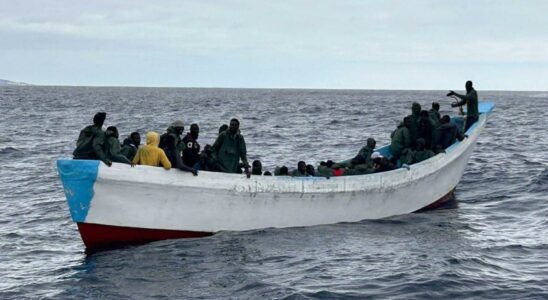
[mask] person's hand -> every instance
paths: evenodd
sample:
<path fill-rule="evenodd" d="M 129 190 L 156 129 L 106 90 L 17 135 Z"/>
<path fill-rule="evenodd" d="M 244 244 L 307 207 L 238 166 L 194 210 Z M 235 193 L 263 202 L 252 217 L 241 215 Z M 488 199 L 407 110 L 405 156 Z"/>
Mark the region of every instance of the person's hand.
<path fill-rule="evenodd" d="M 198 176 L 198 170 L 194 169 L 191 170 L 193 171 L 191 171 L 193 175 L 194 176 Z"/>
<path fill-rule="evenodd" d="M 455 95 L 455 92 L 451 90 L 452 91 L 448 91 L 450 92 L 445 96 L 449 96 L 447 97 Z"/>
<path fill-rule="evenodd" d="M 250 174 L 249 168 L 246 167 L 244 170 L 244 174 L 245 173 L 247 178 L 250 178 L 251 176 L 251 172 Z"/>
<path fill-rule="evenodd" d="M 110 160 L 107 159 L 103 161 L 108 167 L 111 167 L 112 163 Z"/>

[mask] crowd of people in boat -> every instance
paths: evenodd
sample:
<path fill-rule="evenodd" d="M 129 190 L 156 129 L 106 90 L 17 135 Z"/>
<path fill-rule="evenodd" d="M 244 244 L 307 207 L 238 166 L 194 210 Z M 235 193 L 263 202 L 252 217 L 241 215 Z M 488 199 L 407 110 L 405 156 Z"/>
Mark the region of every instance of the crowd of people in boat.
<path fill-rule="evenodd" d="M 419 103 L 414 102 L 411 107 L 411 114 L 405 117 L 396 129 L 392 132 L 388 156 L 375 151 L 376 143 L 375 138 L 368 138 L 364 147 L 360 149 L 355 157 L 345 162 L 322 161 L 317 168 L 301 160 L 291 172 L 287 166 L 276 167 L 273 174 L 267 170 L 263 172 L 262 163 L 257 159 L 249 166 L 245 140 L 239 129 L 240 123 L 238 119 L 231 119 L 229 125 L 224 124 L 219 129 L 218 136 L 212 146 L 208 144 L 201 149 L 198 139 L 200 130 L 198 124 L 191 124 L 189 132 L 183 137 L 184 123 L 180 120 L 172 123 L 162 135 L 152 131 L 146 133 L 146 144 L 141 145 L 141 135 L 137 132 L 132 132 L 121 144 L 116 126 L 108 126 L 104 132 L 103 127 L 106 117 L 106 112 L 98 112 L 93 119 L 93 124 L 86 127 L 81 131 L 77 141 L 77 146 L 73 153 L 74 159 L 93 159 L 100 160 L 109 166 L 114 162 L 136 165 L 160 166 L 166 169 L 175 168 L 198 175 L 198 170 L 232 173 L 244 173 L 248 176 L 259 175 L 292 176 L 296 177 L 319 176 L 324 177 L 367 174 L 388 171 L 423 161 L 440 153 L 458 140 L 462 140 L 467 136 L 463 134 L 479 117 L 477 95 L 470 80 L 466 83 L 467 95 L 461 95 L 451 91 L 447 96 L 459 97 L 461 101 L 453 102 L 452 107 L 467 105 L 467 115 L 464 128 L 457 126 L 448 115 L 441 116 L 439 112 L 440 106 L 438 102 L 433 102 L 430 110 L 423 110 Z"/>

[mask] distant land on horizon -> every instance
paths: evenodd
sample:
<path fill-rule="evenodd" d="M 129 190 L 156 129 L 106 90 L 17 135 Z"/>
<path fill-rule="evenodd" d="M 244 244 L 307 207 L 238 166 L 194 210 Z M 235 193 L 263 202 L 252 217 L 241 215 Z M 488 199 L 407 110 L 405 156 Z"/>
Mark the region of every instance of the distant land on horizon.
<path fill-rule="evenodd" d="M 27 83 L 21 82 L 16 82 L 8 80 L 2 79 L 0 79 L 0 86 L 23 86 L 32 85 Z"/>

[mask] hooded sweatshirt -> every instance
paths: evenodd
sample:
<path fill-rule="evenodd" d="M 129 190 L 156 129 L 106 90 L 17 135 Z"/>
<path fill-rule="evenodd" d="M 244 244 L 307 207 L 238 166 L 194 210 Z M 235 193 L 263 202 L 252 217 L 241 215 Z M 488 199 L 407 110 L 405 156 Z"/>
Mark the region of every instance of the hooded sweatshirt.
<path fill-rule="evenodd" d="M 410 130 L 401 123 L 396 130 L 392 133 L 391 138 L 391 142 L 390 149 L 391 153 L 394 157 L 399 158 L 402 153 L 403 149 L 410 147 L 411 141 L 411 137 Z"/>
<path fill-rule="evenodd" d="M 146 135 L 146 145 L 140 147 L 137 152 L 133 160 L 133 163 L 142 165 L 157 166 L 163 166 L 167 170 L 171 169 L 171 164 L 169 160 L 163 150 L 158 147 L 160 138 L 158 133 L 154 132 L 148 132 Z"/>
<path fill-rule="evenodd" d="M 81 130 L 79 137 L 78 136 L 77 146 L 73 153 L 74 159 L 97 159 L 105 162 L 108 160 L 107 156 L 104 151 L 105 139 L 105 134 L 100 126 L 96 125 L 90 125 Z"/>

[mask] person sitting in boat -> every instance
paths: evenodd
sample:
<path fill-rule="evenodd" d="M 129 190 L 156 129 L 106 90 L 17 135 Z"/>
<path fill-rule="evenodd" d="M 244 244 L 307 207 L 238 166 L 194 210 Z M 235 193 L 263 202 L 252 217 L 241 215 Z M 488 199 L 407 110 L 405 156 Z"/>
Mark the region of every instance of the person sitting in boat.
<path fill-rule="evenodd" d="M 191 124 L 190 130 L 187 134 L 183 139 L 183 143 L 185 146 L 182 155 L 183 162 L 185 165 L 190 167 L 195 165 L 199 161 L 200 155 L 200 146 L 197 141 L 199 134 L 199 126 L 196 124 Z"/>
<path fill-rule="evenodd" d="M 177 151 L 175 138 L 171 135 L 168 135 L 165 140 L 165 147 L 163 150 L 171 164 L 175 168 L 179 169 L 179 170 L 193 173 L 194 177 L 198 175 L 198 171 L 195 169 L 186 165 L 181 157 Z"/>
<path fill-rule="evenodd" d="M 269 171 L 265 171 L 263 175 L 264 176 L 272 176 L 272 173 Z"/>
<path fill-rule="evenodd" d="M 312 176 L 312 177 L 316 176 L 316 172 L 314 166 L 310 164 L 309 163 L 306 167 L 306 171 L 308 176 Z"/>
<path fill-rule="evenodd" d="M 288 168 L 284 165 L 280 167 L 276 167 L 275 172 L 274 170 L 274 175 L 277 176 L 289 176 L 289 172 Z"/>
<path fill-rule="evenodd" d="M 432 145 L 432 143 L 434 132 L 434 126 L 430 117 L 430 115 L 428 111 L 424 110 L 422 111 L 421 112 L 421 118 L 419 122 L 418 131 L 418 138 L 420 138 L 424 139 L 426 147 L 430 149 Z"/>
<path fill-rule="evenodd" d="M 465 132 L 478 120 L 479 116 L 478 102 L 478 98 L 477 91 L 473 88 L 473 84 L 470 80 L 465 83 L 466 95 L 458 94 L 453 91 L 449 91 L 448 96 L 455 96 L 461 99 L 461 100 L 451 104 L 452 107 L 458 107 L 462 106 L 466 104 L 467 111 L 465 124 L 464 131 Z"/>
<path fill-rule="evenodd" d="M 260 160 L 254 160 L 252 163 L 252 169 L 251 174 L 254 175 L 262 175 L 262 164 Z"/>
<path fill-rule="evenodd" d="M 123 144 L 121 149 L 121 153 L 129 160 L 132 161 L 135 155 L 136 154 L 141 142 L 141 138 L 139 133 L 137 132 L 132 132 L 125 140 L 124 138 Z"/>
<path fill-rule="evenodd" d="M 411 116 L 408 116 L 403 119 L 403 121 L 393 133 L 392 131 L 391 138 L 390 151 L 393 157 L 399 159 L 401 155 L 403 150 L 407 148 L 410 148 L 411 144 L 411 139 L 410 128 L 412 124 Z"/>
<path fill-rule="evenodd" d="M 221 171 L 231 173 L 237 173 L 241 171 L 240 164 L 241 159 L 246 174 L 249 174 L 249 165 L 247 159 L 247 153 L 245 140 L 239 130 L 240 122 L 236 119 L 232 119 L 228 129 L 220 133 L 212 147 L 213 156 L 218 162 L 221 168 Z"/>
<path fill-rule="evenodd" d="M 318 167 L 317 168 L 317 176 L 322 177 L 326 177 L 328 178 L 332 176 L 332 169 L 329 167 L 327 167 L 327 163 L 325 161 L 321 161 Z"/>
<path fill-rule="evenodd" d="M 193 167 L 194 169 L 199 170 L 217 172 L 221 171 L 220 170 L 220 169 L 212 153 L 212 149 L 211 145 L 207 144 L 206 144 L 200 154 L 200 157 L 198 163 L 196 163 Z"/>
<path fill-rule="evenodd" d="M 106 112 L 99 112 L 95 114 L 93 121 L 94 125 L 90 125 L 81 130 L 76 144 L 77 144 L 76 148 L 73 152 L 73 159 L 81 159 L 100 160 L 108 166 L 111 166 L 112 163 L 105 153 L 104 149 L 105 145 L 105 134 L 102 127 L 106 118 Z"/>
<path fill-rule="evenodd" d="M 414 102 L 412 104 L 412 114 L 408 116 L 410 118 L 411 122 L 409 127 L 410 139 L 410 147 L 415 150 L 416 144 L 416 140 L 418 137 L 418 128 L 421 118 L 420 114 L 422 110 L 420 103 Z"/>
<path fill-rule="evenodd" d="M 168 170 L 171 168 L 171 164 L 164 151 L 159 147 L 160 137 L 158 133 L 154 132 L 148 132 L 146 135 L 146 145 L 139 147 L 135 156 L 132 162 L 139 165 L 160 166 L 164 167 L 164 169 Z"/>
<path fill-rule="evenodd" d="M 292 172 L 291 176 L 296 177 L 305 177 L 309 176 L 306 169 L 306 163 L 303 161 L 299 161 L 297 165 L 297 169 L 292 171 Z"/>
<path fill-rule="evenodd" d="M 444 115 L 440 121 L 440 126 L 436 130 L 435 138 L 436 137 L 434 149 L 438 152 L 444 150 L 456 142 L 456 140 L 462 141 L 465 137 L 455 124 L 451 122 L 449 115 Z"/>
<path fill-rule="evenodd" d="M 435 156 L 435 153 L 429 149 L 426 148 L 426 143 L 424 139 L 420 138 L 418 139 L 417 140 L 417 148 L 413 153 L 413 162 L 411 163 L 418 163 L 434 156 Z"/>
<path fill-rule="evenodd" d="M 174 122 L 167 128 L 165 133 L 161 135 L 159 147 L 161 148 L 165 148 L 165 140 L 168 135 L 172 135 L 175 140 L 176 144 L 176 148 L 179 153 L 179 155 L 182 155 L 182 153 L 185 147 L 185 145 L 182 140 L 181 136 L 184 131 L 184 122 L 181 120 L 179 120 Z"/>
<path fill-rule="evenodd" d="M 371 156 L 374 151 L 376 144 L 376 142 L 374 138 L 368 138 L 367 141 L 366 145 L 360 149 L 357 155 L 351 161 L 351 162 L 350 166 L 353 167 L 359 165 L 365 164 L 367 166 L 365 167 L 370 167 L 374 166 L 372 161 Z"/>
<path fill-rule="evenodd" d="M 133 166 L 133 163 L 121 153 L 121 147 L 120 143 L 118 139 L 119 136 L 117 128 L 115 126 L 111 126 L 106 129 L 105 135 L 106 139 L 105 142 L 105 153 L 109 160 L 113 162 L 117 162 L 122 163 L 129 164 Z"/>
<path fill-rule="evenodd" d="M 429 112 L 430 118 L 435 129 L 436 128 L 440 125 L 440 119 L 441 117 L 439 112 L 440 106 L 438 102 L 432 102 L 432 107 Z"/>
<path fill-rule="evenodd" d="M 226 124 L 224 124 L 220 126 L 218 132 L 219 135 L 223 132 L 227 130 L 230 127 Z"/>

